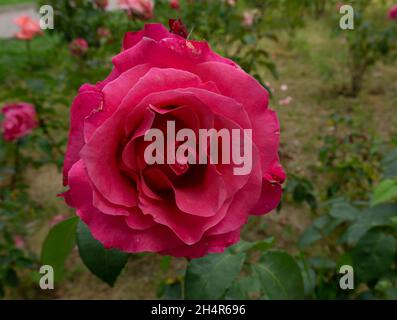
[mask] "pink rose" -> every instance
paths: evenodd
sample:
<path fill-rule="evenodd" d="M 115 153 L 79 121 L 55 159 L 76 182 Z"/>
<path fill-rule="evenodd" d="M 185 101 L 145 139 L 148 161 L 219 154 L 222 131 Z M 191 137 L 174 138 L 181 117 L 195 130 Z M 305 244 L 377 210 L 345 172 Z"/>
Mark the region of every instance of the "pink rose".
<path fill-rule="evenodd" d="M 63 195 L 68 204 L 76 209 L 78 215 L 89 227 L 94 237 L 107 248 L 116 248 L 126 252 L 155 252 L 174 256 L 195 258 L 210 253 L 222 252 L 225 248 L 239 241 L 241 229 L 250 215 L 262 215 L 274 209 L 280 201 L 285 174 L 278 160 L 278 151 L 280 131 L 276 114 L 268 108 L 268 92 L 254 79 L 233 62 L 214 53 L 206 42 L 189 40 L 169 32 L 162 24 L 146 24 L 144 30 L 126 33 L 122 51 L 112 59 L 114 69 L 105 80 L 94 85 L 86 84 L 82 86 L 72 105 L 69 137 L 63 172 L 65 185 L 70 189 Z M 149 143 L 144 140 L 147 130 L 154 128 L 161 132 L 171 118 L 179 128 L 191 128 L 195 132 L 201 128 L 248 130 L 252 130 L 252 168 L 247 175 L 234 175 L 234 164 L 190 164 L 177 160 L 177 164 L 146 164 L 144 153 Z"/>
<path fill-rule="evenodd" d="M 29 134 L 37 125 L 37 121 L 36 112 L 34 106 L 24 102 L 19 103 L 5 105 L 2 109 L 2 113 L 4 118 L 1 124 L 3 135 L 4 140 L 8 141 L 12 141 L 25 136 Z"/>
<path fill-rule="evenodd" d="M 79 57 L 84 55 L 87 53 L 88 49 L 89 48 L 88 43 L 85 39 L 81 38 L 76 38 L 78 39 L 74 39 L 69 45 L 69 49 L 72 55 Z"/>
<path fill-rule="evenodd" d="M 181 7 L 180 6 L 179 0 L 170 0 L 170 2 L 169 3 L 171 8 L 177 10 Z"/>
<path fill-rule="evenodd" d="M 98 39 L 100 39 L 109 40 L 112 36 L 111 32 L 108 28 L 104 27 L 99 27 L 97 30 L 97 35 Z"/>
<path fill-rule="evenodd" d="M 256 11 L 254 10 L 248 10 L 243 13 L 243 20 L 242 24 L 247 27 L 251 26 L 253 25 L 256 13 Z"/>
<path fill-rule="evenodd" d="M 15 247 L 19 249 L 23 249 L 24 248 L 26 244 L 24 238 L 20 235 L 17 234 L 13 236 L 13 239 Z"/>
<path fill-rule="evenodd" d="M 394 6 L 390 8 L 389 13 L 388 12 L 389 19 L 394 20 L 396 20 L 397 18 L 397 5 L 394 5 Z"/>
<path fill-rule="evenodd" d="M 118 0 L 118 3 L 121 8 L 128 11 L 132 11 L 132 13 L 137 14 L 137 15 L 143 17 L 141 18 L 149 19 L 153 17 L 154 4 L 154 0 Z"/>
<path fill-rule="evenodd" d="M 41 30 L 39 22 L 32 19 L 28 16 L 20 16 L 14 20 L 14 23 L 19 26 L 21 30 L 15 35 L 17 39 L 24 40 L 32 40 L 35 36 L 43 34 L 42 30 Z"/>
<path fill-rule="evenodd" d="M 104 10 L 105 9 L 106 9 L 109 4 L 108 0 L 95 0 L 95 3 L 97 7 Z"/>

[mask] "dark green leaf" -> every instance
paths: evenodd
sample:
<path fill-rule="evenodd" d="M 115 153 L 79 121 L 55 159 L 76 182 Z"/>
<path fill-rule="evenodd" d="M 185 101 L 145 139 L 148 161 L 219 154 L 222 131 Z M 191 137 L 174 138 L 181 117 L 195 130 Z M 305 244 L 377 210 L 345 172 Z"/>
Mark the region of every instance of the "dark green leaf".
<path fill-rule="evenodd" d="M 361 213 L 356 221 L 350 226 L 342 236 L 340 240 L 342 243 L 346 242 L 350 244 L 354 244 L 368 231 L 373 228 L 383 226 L 388 226 L 392 224 L 391 219 L 397 216 L 397 205 L 385 205 L 387 204 L 367 209 Z"/>
<path fill-rule="evenodd" d="M 387 179 L 382 181 L 379 185 L 375 187 L 371 200 L 371 205 L 374 206 L 378 205 L 382 203 L 388 202 L 396 198 L 397 198 L 397 180 Z"/>
<path fill-rule="evenodd" d="M 336 202 L 332 207 L 330 211 L 330 215 L 334 218 L 340 219 L 344 221 L 354 221 L 359 215 L 360 211 L 348 203 L 344 201 L 339 201 L 341 202 Z"/>
<path fill-rule="evenodd" d="M 109 250 L 104 248 L 104 246 L 92 236 L 90 231 L 86 224 L 81 221 L 79 221 L 77 229 L 77 242 L 81 258 L 90 271 L 102 280 L 111 286 L 113 286 L 117 278 L 127 262 L 129 255 L 120 251 L 113 249 Z"/>
<path fill-rule="evenodd" d="M 5 285 L 12 287 L 17 287 L 19 283 L 18 275 L 14 269 L 11 268 L 7 270 L 5 275 L 4 280 Z"/>
<path fill-rule="evenodd" d="M 77 217 L 74 217 L 63 221 L 55 225 L 49 232 L 43 244 L 41 256 L 41 260 L 43 264 L 52 266 L 54 270 L 54 278 L 59 281 L 63 278 L 64 272 L 64 265 L 67 258 L 75 245 L 76 234 L 76 230 L 77 224 L 79 220 Z"/>
<path fill-rule="evenodd" d="M 191 260 L 188 265 L 185 278 L 185 299 L 220 299 L 232 284 L 232 283 L 239 273 L 241 269 L 246 256 L 244 253 L 233 254 L 227 253 L 221 254 L 211 254 L 202 258 Z"/>
<path fill-rule="evenodd" d="M 253 266 L 255 271 L 259 277 L 262 289 L 266 295 L 271 299 L 303 299 L 304 295 L 304 288 L 303 281 L 300 269 L 295 260 L 287 253 L 279 251 L 275 251 L 271 252 L 267 252 L 263 254 L 258 264 Z"/>
<path fill-rule="evenodd" d="M 352 257 L 357 277 L 362 281 L 366 282 L 380 277 L 389 270 L 393 262 L 396 251 L 396 240 L 393 236 L 386 234 L 380 230 L 371 230 L 362 237 L 352 252 Z"/>

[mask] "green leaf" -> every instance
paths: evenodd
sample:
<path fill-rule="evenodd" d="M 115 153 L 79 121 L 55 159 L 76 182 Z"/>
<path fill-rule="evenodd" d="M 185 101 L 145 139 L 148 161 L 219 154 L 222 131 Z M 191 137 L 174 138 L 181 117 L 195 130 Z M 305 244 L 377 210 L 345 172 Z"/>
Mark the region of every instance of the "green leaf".
<path fill-rule="evenodd" d="M 8 286 L 12 287 L 16 287 L 19 285 L 19 281 L 18 276 L 15 270 L 11 268 L 9 268 L 6 272 L 4 279 L 4 283 Z"/>
<path fill-rule="evenodd" d="M 397 206 L 395 205 L 384 204 L 371 208 L 367 209 L 360 214 L 358 218 L 346 231 L 342 236 L 340 240 L 341 243 L 355 244 L 361 237 L 371 229 L 376 227 L 392 225 L 392 218 L 397 216 Z"/>
<path fill-rule="evenodd" d="M 79 220 L 77 217 L 73 217 L 57 224 L 50 230 L 43 244 L 41 256 L 41 260 L 43 264 L 52 266 L 54 271 L 54 277 L 56 281 L 62 280 L 64 275 L 64 265 L 67 258 L 73 249 L 75 245 L 76 234 L 76 230 L 77 224 Z"/>
<path fill-rule="evenodd" d="M 331 270 L 336 268 L 336 263 L 332 260 L 328 258 L 319 256 L 311 258 L 308 261 L 310 266 L 318 270 Z"/>
<path fill-rule="evenodd" d="M 357 218 L 360 213 L 360 211 L 348 203 L 344 201 L 339 201 L 335 203 L 334 203 L 331 208 L 330 213 L 329 213 L 331 217 L 345 221 L 353 221 Z"/>
<path fill-rule="evenodd" d="M 341 219 L 333 219 L 327 215 L 323 215 L 316 219 L 304 232 L 298 241 L 298 245 L 300 249 L 304 249 L 317 241 L 331 234 L 333 230 L 343 222 Z"/>
<path fill-rule="evenodd" d="M 274 237 L 270 237 L 263 240 L 252 242 L 241 240 L 235 245 L 229 248 L 227 251 L 231 253 L 235 253 L 244 252 L 252 250 L 257 250 L 264 251 L 269 249 L 273 246 L 275 242 Z"/>
<path fill-rule="evenodd" d="M 362 237 L 352 252 L 352 257 L 355 271 L 358 279 L 364 282 L 367 282 L 376 279 L 380 277 L 389 270 L 393 262 L 396 251 L 396 239 L 392 236 L 385 233 L 380 230 L 371 230 Z"/>
<path fill-rule="evenodd" d="M 386 179 L 381 182 L 374 190 L 371 201 L 371 206 L 375 206 L 392 200 L 397 197 L 397 180 Z"/>
<path fill-rule="evenodd" d="M 303 299 L 304 295 L 304 285 L 300 269 L 296 261 L 287 253 L 279 251 L 265 252 L 261 258 L 259 264 L 252 266 L 259 277 L 262 289 L 270 299 Z"/>
<path fill-rule="evenodd" d="M 252 273 L 252 274 L 248 276 L 240 277 L 235 281 L 234 281 L 232 285 L 228 290 L 225 296 L 225 299 L 230 300 L 235 300 L 233 299 L 242 300 L 251 299 L 251 294 L 255 294 L 259 296 L 261 289 L 260 282 L 256 273 Z"/>
<path fill-rule="evenodd" d="M 384 178 L 393 178 L 397 177 L 397 149 L 395 149 L 385 157 L 382 161 L 382 165 L 384 173 Z"/>
<path fill-rule="evenodd" d="M 113 286 L 117 278 L 127 262 L 129 254 L 113 249 L 105 249 L 103 245 L 93 237 L 87 225 L 83 222 L 79 221 L 77 229 L 77 242 L 81 258 L 89 270 L 99 278 L 111 286 Z"/>
<path fill-rule="evenodd" d="M 185 279 L 185 299 L 218 299 L 222 298 L 226 291 L 232 284 L 239 273 L 246 257 L 244 253 L 233 254 L 227 253 L 221 254 L 211 254 L 199 259 L 194 259 L 190 261 L 187 267 Z"/>
<path fill-rule="evenodd" d="M 304 287 L 304 293 L 305 297 L 308 297 L 312 295 L 315 289 L 316 283 L 316 275 L 315 271 L 311 268 L 305 259 L 302 259 L 302 260 L 298 262 L 299 268 L 300 266 Z"/>

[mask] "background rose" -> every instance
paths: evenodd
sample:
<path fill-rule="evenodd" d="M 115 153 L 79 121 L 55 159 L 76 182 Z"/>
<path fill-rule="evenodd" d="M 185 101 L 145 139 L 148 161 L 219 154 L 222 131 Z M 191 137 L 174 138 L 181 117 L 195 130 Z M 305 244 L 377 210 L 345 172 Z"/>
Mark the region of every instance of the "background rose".
<path fill-rule="evenodd" d="M 20 31 L 15 35 L 17 39 L 24 40 L 32 40 L 35 36 L 40 35 L 44 34 L 43 33 L 40 27 L 39 21 L 34 20 L 28 16 L 20 16 L 14 20 L 14 23 L 20 27 Z"/>
<path fill-rule="evenodd" d="M 388 12 L 389 19 L 394 20 L 396 20 L 397 18 L 397 5 L 394 5 L 394 6 L 390 8 L 389 13 Z"/>
<path fill-rule="evenodd" d="M 198 257 L 210 252 L 221 252 L 226 247 L 239 241 L 241 227 L 246 223 L 249 214 L 263 214 L 277 207 L 281 196 L 281 184 L 286 176 L 278 162 L 279 126 L 275 113 L 268 109 L 268 93 L 257 81 L 242 70 L 233 62 L 218 55 L 211 50 L 206 42 L 190 41 L 169 32 L 161 24 L 147 24 L 143 31 L 126 33 L 122 52 L 113 58 L 114 69 L 106 80 L 95 85 L 83 85 L 74 101 L 71 111 L 71 125 L 64 169 L 64 182 L 71 188 L 65 195 L 66 200 L 89 227 L 94 237 L 100 241 L 108 248 L 117 248 L 127 252 L 151 251 L 177 256 Z M 250 174 L 245 176 L 233 176 L 233 165 L 193 165 L 181 167 L 177 165 L 146 165 L 143 156 L 147 142 L 142 141 L 146 130 L 154 127 L 163 129 L 167 120 L 175 120 L 178 127 L 187 127 L 196 131 L 201 128 L 253 129 L 253 168 Z"/>
<path fill-rule="evenodd" d="M 37 122 L 36 113 L 34 106 L 24 102 L 19 103 L 5 105 L 2 109 L 2 113 L 4 117 L 1 126 L 3 134 L 3 138 L 7 141 L 12 141 L 27 135 L 37 126 Z"/>
<path fill-rule="evenodd" d="M 121 8 L 125 10 L 131 11 L 135 14 L 142 17 L 142 18 L 149 19 L 153 17 L 154 4 L 154 0 L 119 0 L 118 3 Z"/>
<path fill-rule="evenodd" d="M 87 41 L 85 39 L 81 38 L 76 38 L 78 39 L 74 39 L 69 45 L 69 49 L 72 55 L 77 56 L 82 56 L 86 54 L 88 50 L 89 46 Z"/>

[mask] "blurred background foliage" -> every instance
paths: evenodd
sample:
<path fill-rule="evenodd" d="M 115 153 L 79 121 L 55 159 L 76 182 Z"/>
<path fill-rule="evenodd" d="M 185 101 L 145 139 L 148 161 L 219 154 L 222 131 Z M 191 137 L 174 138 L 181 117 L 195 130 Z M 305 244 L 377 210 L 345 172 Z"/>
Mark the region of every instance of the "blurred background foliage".
<path fill-rule="evenodd" d="M 339 29 L 339 2 L 331 0 L 238 0 L 234 1 L 180 0 L 180 10 L 171 9 L 168 0 L 155 0 L 154 18 L 143 21 L 120 10 L 108 11 L 99 9 L 92 0 L 51 0 L 35 2 L 54 5 L 56 28 L 31 41 L 28 52 L 24 40 L 0 39 L 0 103 L 26 101 L 36 105 L 41 126 L 30 135 L 14 143 L 0 142 L 0 295 L 9 298 L 85 298 L 290 299 L 397 299 L 397 137 L 396 132 L 397 80 L 396 51 L 397 21 L 387 20 L 387 11 L 395 2 L 386 0 L 363 0 L 349 1 L 355 10 L 355 29 L 351 31 Z M 71 226 L 81 231 L 79 242 L 91 241 L 84 228 L 73 220 L 73 212 L 55 197 L 63 191 L 60 172 L 67 137 L 69 106 L 80 85 L 86 82 L 94 83 L 106 76 L 111 69 L 111 57 L 118 53 L 124 32 L 142 28 L 145 22 L 154 21 L 168 25 L 168 18 L 181 17 L 188 29 L 189 38 L 207 40 L 217 52 L 234 60 L 261 82 L 272 95 L 271 107 L 278 112 L 282 128 L 281 160 L 288 174 L 283 200 L 276 212 L 250 220 L 243 233 L 242 242 L 223 253 L 189 261 L 150 254 L 131 255 L 119 281 L 111 289 L 89 273 L 73 248 L 75 243 L 53 243 L 54 232 L 47 233 L 53 225 L 60 232 L 67 232 Z M 64 269 L 61 279 L 57 279 L 56 290 L 47 292 L 38 289 L 39 267 L 45 260 L 55 259 Z M 353 265 L 355 272 L 355 290 L 340 290 L 340 265 Z M 86 38 L 89 51 L 79 56 L 70 54 L 69 43 L 76 38 Z M 83 256 L 84 263 L 101 279 L 111 284 L 116 280 L 97 273 L 90 256 Z M 33 1 L 2 1 L 0 6 Z M 55 252 L 54 246 L 69 246 L 63 253 Z M 128 260 L 118 256 L 121 264 L 116 276 Z"/>

